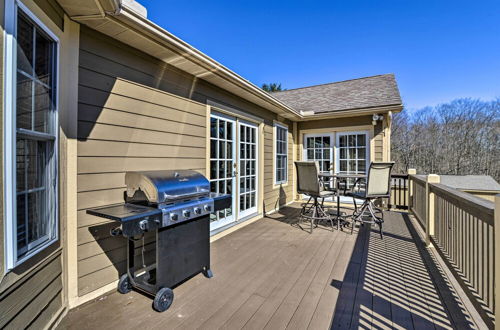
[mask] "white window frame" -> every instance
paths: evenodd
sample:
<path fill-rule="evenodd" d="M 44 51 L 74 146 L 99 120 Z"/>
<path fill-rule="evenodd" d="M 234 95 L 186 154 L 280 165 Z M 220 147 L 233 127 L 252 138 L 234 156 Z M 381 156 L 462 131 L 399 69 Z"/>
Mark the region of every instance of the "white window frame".
<path fill-rule="evenodd" d="M 274 125 L 274 137 L 273 141 L 274 147 L 273 146 L 274 152 L 274 169 L 273 173 L 274 179 L 274 184 L 279 185 L 288 184 L 288 160 L 289 162 L 288 153 L 288 127 L 282 124 L 276 123 Z M 277 174 L 278 168 L 277 164 L 278 160 L 278 155 L 285 156 L 286 158 L 286 164 L 284 169 L 285 171 L 284 176 L 285 180 L 277 180 Z M 277 141 L 278 143 L 278 129 L 285 129 L 285 147 L 286 153 L 278 154 Z"/>
<path fill-rule="evenodd" d="M 304 160 L 308 160 L 307 153 L 307 138 L 324 137 L 329 137 L 330 139 L 330 160 L 329 158 L 330 163 L 330 167 L 332 167 L 334 159 L 335 145 L 336 141 L 334 138 L 334 133 L 307 133 L 303 135 L 303 158 Z M 332 170 L 330 170 L 325 172 L 331 172 L 332 174 Z"/>
<path fill-rule="evenodd" d="M 365 134 L 365 148 L 366 152 L 365 161 L 365 173 L 367 174 L 370 163 L 371 156 L 370 153 L 371 146 L 370 145 L 370 132 L 366 130 L 361 131 L 346 131 L 336 132 L 335 147 L 335 173 L 340 173 L 340 146 L 339 148 L 340 140 L 340 136 L 353 135 L 360 135 Z"/>
<path fill-rule="evenodd" d="M 16 39 L 17 18 L 19 9 L 28 17 L 46 34 L 55 42 L 55 54 L 56 58 L 54 79 L 56 79 L 54 101 L 55 111 L 53 119 L 54 123 L 54 153 L 51 166 L 55 167 L 52 172 L 55 177 L 49 177 L 47 181 L 54 185 L 54 214 L 50 217 L 54 220 L 51 226 L 51 239 L 30 251 L 20 258 L 17 257 L 16 200 L 16 159 L 15 155 L 16 149 L 16 118 L 15 111 L 4 111 L 4 155 L 11 155 L 5 158 L 4 169 L 4 231 L 5 271 L 12 269 L 46 248 L 59 239 L 58 188 L 58 153 L 59 131 L 58 111 L 59 107 L 60 55 L 60 40 L 30 9 L 19 0 L 5 0 L 4 55 L 4 109 L 15 109 L 16 103 L 17 46 Z"/>

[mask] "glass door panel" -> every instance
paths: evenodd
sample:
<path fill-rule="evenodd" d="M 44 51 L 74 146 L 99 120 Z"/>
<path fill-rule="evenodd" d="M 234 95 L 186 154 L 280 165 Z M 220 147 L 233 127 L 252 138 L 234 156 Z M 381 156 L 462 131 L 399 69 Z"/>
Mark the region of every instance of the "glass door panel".
<path fill-rule="evenodd" d="M 337 171 L 338 173 L 359 174 L 365 174 L 366 172 L 368 161 L 368 142 L 367 133 L 363 132 L 347 132 L 345 133 L 338 133 L 337 138 L 338 162 Z"/>
<path fill-rule="evenodd" d="M 368 132 L 345 132 L 337 134 L 336 148 L 337 150 L 337 162 L 336 171 L 337 173 L 356 174 L 366 174 L 369 161 L 369 153 Z M 355 179 L 348 179 L 348 189 L 354 184 Z M 352 199 L 343 197 L 341 199 L 342 202 L 352 202 Z"/>
<path fill-rule="evenodd" d="M 238 201 L 239 205 L 239 213 L 238 218 L 240 219 L 257 212 L 257 187 L 258 183 L 257 179 L 258 157 L 257 158 L 258 150 L 257 152 L 258 141 L 257 126 L 250 124 L 239 122 L 239 165 L 238 169 L 239 193 Z"/>
<path fill-rule="evenodd" d="M 233 203 L 232 207 L 218 212 L 211 215 L 210 227 L 211 231 L 236 221 L 233 210 L 235 209 L 234 194 L 236 185 L 234 166 L 236 162 L 236 154 L 235 135 L 236 124 L 234 120 L 215 115 L 211 115 L 210 130 L 210 177 L 211 191 L 213 192 L 229 194 L 233 195 Z"/>
<path fill-rule="evenodd" d="M 333 159 L 333 134 L 328 134 L 318 135 L 306 134 L 304 137 L 304 159 L 308 161 L 318 161 L 319 165 L 319 171 L 323 173 L 330 173 L 332 169 Z M 333 180 L 331 180 L 328 184 L 333 184 Z"/>

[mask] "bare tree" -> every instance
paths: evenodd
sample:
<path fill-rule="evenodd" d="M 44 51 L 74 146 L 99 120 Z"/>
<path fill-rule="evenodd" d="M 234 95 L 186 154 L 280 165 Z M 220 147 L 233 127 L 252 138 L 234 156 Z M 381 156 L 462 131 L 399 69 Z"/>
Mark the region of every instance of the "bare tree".
<path fill-rule="evenodd" d="M 408 168 L 415 168 L 422 173 L 453 174 L 459 175 L 474 174 L 492 175 L 496 180 L 500 180 L 500 99 L 488 102 L 466 98 L 460 99 L 433 107 L 429 107 L 413 112 L 404 111 L 394 116 L 393 129 L 391 138 L 393 158 L 396 162 L 396 170 L 402 172 L 407 171 Z"/>

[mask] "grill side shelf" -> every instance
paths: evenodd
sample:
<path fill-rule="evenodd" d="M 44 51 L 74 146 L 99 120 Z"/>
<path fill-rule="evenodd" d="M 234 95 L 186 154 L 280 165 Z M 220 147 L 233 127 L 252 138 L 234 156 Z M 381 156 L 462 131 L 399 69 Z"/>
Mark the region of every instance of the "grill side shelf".
<path fill-rule="evenodd" d="M 225 194 L 216 193 L 210 192 L 210 196 L 214 201 L 214 211 L 222 210 L 231 207 L 232 199 L 231 195 Z"/>
<path fill-rule="evenodd" d="M 156 216 L 161 217 L 163 212 L 160 209 L 146 206 L 124 203 L 126 204 L 117 204 L 109 206 L 96 208 L 87 210 L 87 214 L 88 214 L 108 219 L 121 222 L 126 222 L 141 219 L 148 217 L 152 217 Z"/>

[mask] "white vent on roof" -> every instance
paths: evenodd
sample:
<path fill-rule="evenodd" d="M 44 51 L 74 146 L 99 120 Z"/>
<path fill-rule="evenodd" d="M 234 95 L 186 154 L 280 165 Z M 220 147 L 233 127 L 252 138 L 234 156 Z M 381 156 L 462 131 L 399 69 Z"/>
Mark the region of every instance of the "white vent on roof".
<path fill-rule="evenodd" d="M 126 6 L 127 8 L 132 10 L 136 13 L 146 18 L 147 16 L 147 9 L 142 5 L 136 1 L 132 0 L 122 0 L 122 5 Z"/>

